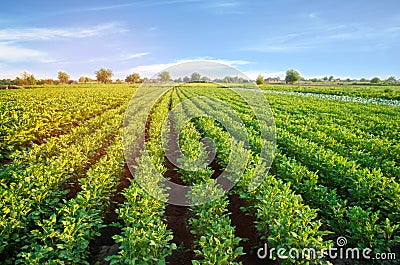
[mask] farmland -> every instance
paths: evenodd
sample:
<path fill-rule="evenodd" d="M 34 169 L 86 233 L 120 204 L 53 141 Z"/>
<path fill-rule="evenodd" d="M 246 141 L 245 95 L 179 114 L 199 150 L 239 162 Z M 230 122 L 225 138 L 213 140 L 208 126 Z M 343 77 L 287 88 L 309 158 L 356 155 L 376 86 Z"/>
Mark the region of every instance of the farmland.
<path fill-rule="evenodd" d="M 371 248 L 374 253 L 399 253 L 400 239 L 400 109 L 392 106 L 360 103 L 273 93 L 257 93 L 257 97 L 265 97 L 270 106 L 276 128 L 276 149 L 267 177 L 265 171 L 269 164 L 259 154 L 261 149 L 272 144 L 261 140 L 262 130 L 269 130 L 258 123 L 252 110 L 234 90 L 211 84 L 183 84 L 167 87 L 149 115 L 139 109 L 128 126 L 137 127 L 142 116 L 146 119 L 146 155 L 135 156 L 135 177 L 146 181 L 141 183 L 134 181 L 124 154 L 123 122 L 132 97 L 139 86 L 86 84 L 82 85 L 0 91 L 1 110 L 0 239 L 1 264 L 93 264 L 97 261 L 119 264 L 272 264 L 277 262 L 257 259 L 256 251 L 266 243 L 271 248 L 315 248 L 322 258 L 287 259 L 287 264 L 336 263 L 321 252 L 334 246 L 338 237 L 346 237 L 348 247 Z M 213 163 L 197 171 L 174 167 L 167 159 L 161 138 L 172 127 L 164 126 L 168 113 L 183 100 L 192 99 L 183 109 L 186 115 L 212 109 L 216 103 L 211 98 L 221 101 L 234 110 L 247 129 L 249 148 L 233 140 L 228 129 L 218 122 L 206 117 L 197 117 L 185 123 L 179 131 L 179 146 L 189 163 L 208 156 L 203 138 L 212 139 L 217 150 Z M 217 193 L 217 199 L 192 206 L 174 206 L 153 198 L 165 196 L 159 173 L 174 182 L 187 185 L 209 184 L 207 194 L 190 193 L 192 202 Z M 247 161 L 240 179 L 228 193 L 224 194 L 212 180 L 230 166 L 229 161 L 235 159 L 234 150 L 237 157 L 246 157 Z M 334 92 L 343 95 L 398 100 L 398 88 L 362 90 L 350 86 L 346 92 Z M 161 88 L 156 87 L 135 97 L 144 106 L 150 95 Z M 256 189 L 248 191 L 252 178 L 266 177 Z M 220 118 L 231 124 L 233 132 L 242 129 L 226 115 Z M 323 88 L 310 88 L 307 92 L 334 94 Z M 279 90 L 296 91 L 290 86 L 275 86 Z M 177 120 L 185 120 L 185 116 L 176 115 Z"/>
<path fill-rule="evenodd" d="M 296 92 L 316 93 L 332 95 L 338 95 L 358 97 L 369 98 L 374 98 L 393 99 L 400 100 L 400 86 L 395 85 L 391 86 L 385 85 L 338 85 L 320 84 L 312 86 L 308 85 L 265 85 L 261 86 L 262 89 L 269 90 L 289 91 Z"/>

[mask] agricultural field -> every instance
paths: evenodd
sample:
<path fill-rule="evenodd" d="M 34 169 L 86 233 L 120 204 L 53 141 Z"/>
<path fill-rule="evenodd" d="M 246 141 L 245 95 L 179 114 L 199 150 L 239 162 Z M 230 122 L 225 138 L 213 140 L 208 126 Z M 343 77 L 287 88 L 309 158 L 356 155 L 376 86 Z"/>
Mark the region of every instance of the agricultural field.
<path fill-rule="evenodd" d="M 267 100 L 272 112 L 276 145 L 261 139 L 262 131 L 272 129 L 259 124 L 252 108 L 232 89 L 212 84 L 197 83 L 166 87 L 150 86 L 142 93 L 136 93 L 138 86 L 119 84 L 104 85 L 92 84 L 0 91 L 1 110 L 0 131 L 0 264 L 278 264 L 400 264 L 400 109 L 393 106 L 344 101 L 297 95 L 257 92 L 255 103 Z M 222 172 L 229 169 L 229 161 L 236 161 L 233 152 L 247 161 L 240 178 L 230 191 L 207 203 L 182 206 L 168 204 L 154 197 L 165 198 L 162 176 L 176 183 L 184 185 L 206 185 L 208 197 L 222 192 L 213 180 Z M 228 115 L 221 115 L 221 122 L 202 116 L 191 119 L 175 132 L 172 124 L 165 125 L 169 112 L 186 99 L 192 99 L 175 118 L 182 121 L 195 113 L 215 109 L 216 100 L 233 109 L 246 128 L 249 144 L 247 149 L 229 133 L 244 129 Z M 166 155 L 173 147 L 163 145 L 162 136 L 179 134 L 179 146 L 188 163 L 209 156 L 204 138 L 213 140 L 216 152 L 213 162 L 198 170 L 175 167 Z M 386 261 L 333 259 L 323 251 L 338 244 L 337 238 L 344 239 L 347 248 L 371 249 L 371 256 L 381 253 L 392 254 Z M 146 119 L 145 142 L 146 154 L 139 152 L 133 161 L 126 161 L 126 136 L 123 129 L 140 127 L 141 118 Z M 267 243 L 269 248 L 299 249 L 314 248 L 319 258 L 308 255 L 297 259 L 280 259 L 275 251 L 268 260 L 261 258 L 258 252 Z M 398 100 L 398 90 L 395 86 L 389 97 L 383 92 L 359 92 L 350 86 L 346 95 L 361 97 L 377 97 Z M 145 106 L 153 94 L 162 91 L 149 114 L 139 107 L 132 113 L 127 112 L 133 95 L 138 104 Z M 275 147 L 271 166 L 259 153 L 264 146 Z M 249 190 L 252 179 L 258 177 L 264 179 L 256 189 Z M 195 201 L 205 195 L 192 192 L 190 199 Z M 128 124 L 124 120 L 128 114 L 134 117 Z M 276 86 L 293 92 L 290 86 Z M 147 180 L 139 185 L 135 178 Z M 231 124 L 229 129 L 223 126 L 224 122 Z M 262 89 L 273 90 L 269 85 Z"/>
<path fill-rule="evenodd" d="M 287 91 L 296 92 L 315 93 L 333 95 L 347 96 L 367 98 L 374 98 L 391 99 L 400 100 L 400 86 L 396 85 L 320 85 L 322 84 L 313 86 L 307 85 L 261 85 L 260 88 L 266 90 L 272 90 Z"/>

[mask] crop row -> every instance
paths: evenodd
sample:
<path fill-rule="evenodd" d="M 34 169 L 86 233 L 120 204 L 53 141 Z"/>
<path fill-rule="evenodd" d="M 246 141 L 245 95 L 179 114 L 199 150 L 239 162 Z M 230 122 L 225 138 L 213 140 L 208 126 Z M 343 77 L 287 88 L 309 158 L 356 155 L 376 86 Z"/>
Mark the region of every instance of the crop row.
<path fill-rule="evenodd" d="M 256 227 L 259 233 L 259 240 L 266 240 L 274 247 L 282 247 L 286 249 L 292 248 L 313 247 L 320 250 L 329 246 L 329 241 L 324 242 L 322 236 L 327 233 L 324 231 L 319 231 L 322 223 L 316 220 L 317 215 L 316 211 L 303 204 L 301 198 L 294 194 L 289 185 L 277 180 L 272 176 L 265 177 L 266 171 L 266 164 L 259 156 L 254 153 L 248 152 L 249 158 L 246 169 L 239 183 L 240 185 L 236 192 L 247 202 L 248 206 L 242 209 L 252 214 L 257 218 Z M 228 132 L 216 124 L 214 120 L 205 118 L 200 118 L 196 124 L 198 129 L 202 132 L 205 137 L 210 137 L 215 141 L 217 146 L 222 147 L 229 146 L 230 138 Z M 229 150 L 220 150 L 217 160 L 220 164 L 225 165 L 231 158 L 229 155 Z M 258 178 L 265 179 L 261 186 L 253 191 L 249 191 L 249 186 L 253 178 Z M 212 101 L 200 100 L 196 102 L 197 106 L 207 111 L 214 106 Z M 313 261 L 324 263 L 323 259 Z M 222 113 L 227 113 L 222 109 L 217 109 Z M 314 258 L 308 257 L 309 262 Z M 298 259 L 296 263 L 302 263 Z M 290 260 L 289 262 L 294 262 L 294 260 Z"/>
<path fill-rule="evenodd" d="M 386 250 L 397 243 L 395 235 L 398 228 L 393 214 L 398 213 L 396 202 L 400 201 L 396 197 L 398 193 L 393 186 L 398 184 L 386 178 L 386 184 L 383 188 L 372 185 L 374 180 L 384 182 L 385 178 L 379 175 L 372 177 L 364 179 L 368 172 L 355 170 L 350 173 L 358 172 L 365 177 L 360 177 L 359 182 L 366 181 L 370 181 L 368 185 L 360 186 L 350 181 L 347 185 L 348 189 L 355 189 L 356 193 L 349 196 L 354 198 L 352 206 L 348 208 L 346 199 L 348 195 L 344 196 L 345 200 L 339 198 L 336 194 L 336 189 L 331 184 L 333 176 L 325 181 L 321 180 L 318 175 L 309 171 L 298 164 L 290 164 L 285 167 L 282 166 L 293 160 L 282 160 L 282 155 L 278 154 L 272 168 L 280 168 L 277 176 L 282 179 L 295 181 L 307 172 L 305 177 L 306 183 L 298 184 L 294 185 L 294 189 L 305 196 L 306 202 L 315 207 L 321 208 L 322 212 L 328 213 L 325 217 L 327 223 L 331 225 L 335 232 L 344 233 L 355 243 L 361 246 L 373 246 L 377 250 Z M 279 130 L 278 133 L 278 139 L 279 149 L 282 149 L 281 145 L 286 141 L 291 141 L 284 150 L 286 153 L 291 154 L 297 150 L 300 152 L 298 158 L 301 159 L 308 155 L 312 156 L 317 151 L 310 152 L 302 146 L 296 149 L 292 139 L 300 139 L 293 134 L 286 134 Z M 324 164 L 310 157 L 309 163 L 314 163 L 315 166 L 319 165 L 318 170 L 325 170 L 327 174 L 332 172 L 335 176 L 345 176 L 345 172 L 341 171 L 330 170 L 322 168 Z M 366 209 L 365 204 L 370 202 L 389 205 L 383 213 L 380 213 L 379 207 Z M 333 179 L 341 183 L 335 187 L 342 192 L 343 181 L 341 177 Z M 388 200 L 387 202 L 380 200 L 376 189 L 380 190 Z M 368 194 L 377 194 L 370 200 L 364 195 Z M 239 110 L 239 112 L 245 112 L 249 109 L 245 107 Z M 233 105 L 239 105 L 237 99 Z M 364 197 L 360 195 L 356 198 L 357 194 L 363 193 Z M 392 218 L 391 222 L 384 216 Z M 322 147 L 315 145 L 317 150 Z M 305 140 L 302 142 L 306 144 L 309 142 Z M 328 157 L 337 157 L 337 155 L 332 155 Z M 242 116 L 244 120 L 248 116 Z M 310 179 L 306 178 L 310 175 Z M 390 196 L 386 196 L 389 192 Z M 325 184 L 329 186 L 322 186 Z"/>
<path fill-rule="evenodd" d="M 389 141 L 395 142 L 400 140 L 397 130 L 399 126 L 399 119 L 397 118 L 399 114 L 398 108 L 387 106 L 381 106 L 331 101 L 317 98 L 307 98 L 299 96 L 287 95 L 274 95 L 266 93 L 264 94 L 273 110 L 287 112 L 293 114 L 298 114 L 304 117 L 314 117 L 320 123 L 332 123 L 352 131 L 358 134 L 364 135 L 368 138 L 377 138 L 386 139 Z"/>
<path fill-rule="evenodd" d="M 7 91 L 1 94 L 0 100 L 2 104 L 0 115 L 0 133 L 1 137 L 0 146 L 0 160 L 6 159 L 13 151 L 25 149 L 35 143 L 41 144 L 47 138 L 68 133 L 73 128 L 80 125 L 85 121 L 100 114 L 108 109 L 112 109 L 126 102 L 126 97 L 130 95 L 134 90 L 130 88 L 126 89 L 101 89 L 97 90 L 89 89 L 81 89 L 78 93 L 74 89 L 60 88 L 55 88 L 55 91 L 49 90 L 39 90 Z"/>
<path fill-rule="evenodd" d="M 275 86 L 265 85 L 260 88 L 267 90 L 284 91 L 308 93 L 314 93 L 330 95 L 350 96 L 354 97 L 373 98 L 380 98 L 389 99 L 400 100 L 400 88 L 397 86 L 372 86 L 368 85 L 360 86 L 361 85 L 333 86 L 326 85 L 320 86 L 307 86 L 285 85 L 281 85 Z"/>
<path fill-rule="evenodd" d="M 239 245 L 241 238 L 235 236 L 235 229 L 231 224 L 228 209 L 229 200 L 219 184 L 211 178 L 215 171 L 207 164 L 208 151 L 205 148 L 204 143 L 200 142 L 201 136 L 192 122 L 188 121 L 182 128 L 179 133 L 179 145 L 184 156 L 186 158 L 179 171 L 184 182 L 188 185 L 193 185 L 200 186 L 203 188 L 190 190 L 187 195 L 193 206 L 190 207 L 191 217 L 188 221 L 191 233 L 194 234 L 196 260 L 192 261 L 195 264 L 238 264 L 236 260 L 243 254 L 243 249 Z M 188 119 L 192 115 L 196 112 L 195 106 L 185 105 L 184 111 L 175 115 L 173 121 L 177 124 Z M 182 100 L 181 96 L 177 93 L 173 98 L 174 105 Z M 203 161 L 199 168 L 190 170 L 197 161 Z M 216 196 L 214 200 L 204 203 L 209 198 Z"/>
<path fill-rule="evenodd" d="M 52 215 L 48 218 L 36 221 L 36 228 L 30 231 L 28 238 L 29 243 L 22 248 L 22 252 L 17 255 L 18 259 L 15 263 L 32 264 L 90 264 L 87 260 L 89 253 L 89 244 L 92 239 L 100 233 L 100 229 L 104 227 L 102 218 L 105 210 L 110 202 L 110 198 L 114 193 L 123 169 L 123 160 L 122 143 L 118 138 L 111 146 L 107 148 L 106 153 L 101 159 L 88 170 L 85 177 L 79 179 L 80 190 L 75 197 L 69 200 L 63 199 L 61 203 L 56 206 Z"/>
<path fill-rule="evenodd" d="M 104 149 L 112 142 L 121 126 L 122 114 L 110 110 L 101 116 L 102 126 L 93 130 L 84 130 L 83 134 L 76 138 L 73 144 L 61 144 L 63 140 L 68 140 L 68 137 L 59 138 L 60 145 L 56 147 L 56 155 L 40 159 L 35 163 L 30 163 L 31 154 L 39 154 L 34 150 L 43 148 L 38 145 L 34 146 L 32 151 L 26 153 L 27 161 L 19 162 L 15 165 L 11 165 L 9 170 L 6 170 L 6 175 L 11 177 L 1 179 L 0 193 L 1 197 L 0 209 L 1 213 L 0 220 L 0 252 L 3 259 L 14 260 L 16 251 L 29 242 L 30 231 L 36 229 L 39 220 L 48 219 L 55 211 L 69 192 L 70 184 L 84 176 L 91 165 L 99 159 Z"/>
<path fill-rule="evenodd" d="M 164 188 L 162 182 L 162 175 L 165 171 L 164 160 L 161 143 L 158 139 L 161 132 L 161 125 L 168 111 L 168 96 L 162 96 L 164 89 L 160 93 L 150 87 L 150 93 L 136 94 L 130 103 L 126 113 L 123 137 L 126 160 L 134 176 L 129 187 L 124 190 L 123 194 L 126 199 L 122 206 L 116 210 L 120 219 L 123 221 L 121 234 L 112 236 L 119 245 L 119 253 L 105 258 L 112 264 L 165 264 L 165 257 L 169 256 L 177 248 L 175 244 L 170 242 L 173 238 L 172 232 L 168 230 L 163 218 L 166 206 Z M 145 128 L 149 113 L 151 122 L 147 132 Z M 147 141 L 144 146 L 141 141 L 147 135 Z M 157 111 L 150 111 L 154 104 Z M 154 102 L 161 95 L 161 100 Z"/>

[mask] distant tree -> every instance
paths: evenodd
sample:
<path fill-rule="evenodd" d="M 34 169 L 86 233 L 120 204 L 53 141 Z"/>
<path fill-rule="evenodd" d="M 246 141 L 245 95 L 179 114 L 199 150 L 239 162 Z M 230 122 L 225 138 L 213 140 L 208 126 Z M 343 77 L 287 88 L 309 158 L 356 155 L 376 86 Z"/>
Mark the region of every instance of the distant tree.
<path fill-rule="evenodd" d="M 169 82 L 171 78 L 170 73 L 166 71 L 164 71 L 158 74 L 158 75 L 162 82 Z"/>
<path fill-rule="evenodd" d="M 333 76 L 329 76 L 329 79 L 328 79 L 330 82 L 333 81 L 334 77 Z"/>
<path fill-rule="evenodd" d="M 393 76 L 388 77 L 385 81 L 385 82 L 390 83 L 395 83 L 396 82 L 396 78 Z"/>
<path fill-rule="evenodd" d="M 324 77 L 323 78 L 324 81 L 328 81 L 328 77 L 326 76 Z"/>
<path fill-rule="evenodd" d="M 22 74 L 22 80 L 17 80 L 17 77 L 16 79 L 17 83 L 20 83 L 17 85 L 36 85 L 36 80 L 33 74 L 30 74 L 25 71 Z"/>
<path fill-rule="evenodd" d="M 191 77 L 191 81 L 200 81 L 201 76 L 200 73 L 195 72 L 193 73 L 192 73 Z"/>
<path fill-rule="evenodd" d="M 292 69 L 291 69 L 287 71 L 286 70 L 286 75 L 285 79 L 286 83 L 290 83 L 292 84 L 297 81 L 300 80 L 300 75 L 296 70 Z"/>
<path fill-rule="evenodd" d="M 83 83 L 92 82 L 93 80 L 91 78 L 83 76 L 81 76 L 78 80 L 79 83 Z"/>
<path fill-rule="evenodd" d="M 233 83 L 234 82 L 234 78 L 230 76 L 225 76 L 223 81 L 225 82 L 223 83 Z"/>
<path fill-rule="evenodd" d="M 314 82 L 318 82 L 318 79 L 316 78 L 311 78 L 310 81 L 316 83 Z"/>
<path fill-rule="evenodd" d="M 190 82 L 190 78 L 187 76 L 186 76 L 183 78 L 183 82 L 187 83 L 185 82 Z"/>
<path fill-rule="evenodd" d="M 22 76 L 22 80 L 27 81 L 30 75 L 28 72 L 24 71 L 21 75 Z"/>
<path fill-rule="evenodd" d="M 137 73 L 133 73 L 129 75 L 125 78 L 125 82 L 130 83 L 138 83 L 140 80 L 140 75 Z"/>
<path fill-rule="evenodd" d="M 107 83 L 111 82 L 111 77 L 113 76 L 113 72 L 109 69 L 101 68 L 99 70 L 95 72 L 96 76 L 96 80 L 99 82 L 103 83 Z"/>
<path fill-rule="evenodd" d="M 202 76 L 200 80 L 206 82 L 210 81 L 210 78 L 206 76 Z"/>
<path fill-rule="evenodd" d="M 259 85 L 264 84 L 264 77 L 260 74 L 259 74 L 256 80 L 256 84 Z"/>
<path fill-rule="evenodd" d="M 143 78 L 139 80 L 140 83 L 144 83 L 148 81 L 148 78 L 146 77 Z"/>
<path fill-rule="evenodd" d="M 365 78 L 362 78 L 361 77 L 360 82 L 366 82 L 369 81 Z"/>
<path fill-rule="evenodd" d="M 174 79 L 175 84 L 176 83 L 182 83 L 183 82 L 181 77 L 180 77 L 176 79 Z"/>
<path fill-rule="evenodd" d="M 374 84 L 376 84 L 381 83 L 381 79 L 379 77 L 376 77 L 372 78 L 370 82 Z"/>
<path fill-rule="evenodd" d="M 65 72 L 59 71 L 58 74 L 58 78 L 60 82 L 61 83 L 63 84 L 68 83 L 68 82 L 70 78 L 70 76 Z"/>
<path fill-rule="evenodd" d="M 24 78 L 17 77 L 15 79 L 11 81 L 11 84 L 18 86 L 22 86 L 26 84 L 24 83 L 28 82 L 23 79 Z"/>
<path fill-rule="evenodd" d="M 28 77 L 28 81 L 29 85 L 36 85 L 36 80 L 33 74 L 32 74 Z"/>
<path fill-rule="evenodd" d="M 352 79 L 348 78 L 347 77 L 346 82 L 351 82 L 351 80 Z"/>
<path fill-rule="evenodd" d="M 56 83 L 56 81 L 52 79 L 43 79 L 39 81 L 36 83 L 39 85 L 55 85 Z"/>

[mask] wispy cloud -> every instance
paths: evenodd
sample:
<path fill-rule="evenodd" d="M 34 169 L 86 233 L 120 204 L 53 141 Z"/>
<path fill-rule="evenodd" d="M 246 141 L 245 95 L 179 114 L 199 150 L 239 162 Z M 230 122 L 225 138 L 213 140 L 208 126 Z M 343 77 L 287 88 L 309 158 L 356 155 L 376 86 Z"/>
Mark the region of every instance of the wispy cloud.
<path fill-rule="evenodd" d="M 96 11 L 106 11 L 116 9 L 120 9 L 135 6 L 150 6 L 167 5 L 172 4 L 189 3 L 198 2 L 201 0 L 163 0 L 159 1 L 136 1 L 128 3 L 118 4 L 108 5 L 98 6 L 83 8 L 73 10 L 69 10 L 66 12 L 77 12 Z"/>
<path fill-rule="evenodd" d="M 286 34 L 279 35 L 271 37 L 265 40 L 260 40 L 254 43 L 258 44 L 252 44 L 245 47 L 241 50 L 255 51 L 264 52 L 289 52 L 298 51 L 306 49 L 312 48 L 312 44 L 305 41 L 311 35 L 311 31 L 302 31 L 300 32 L 294 32 Z"/>
<path fill-rule="evenodd" d="M 400 34 L 400 27 L 394 27 L 384 28 L 356 23 L 342 24 L 324 24 L 322 23 L 306 29 L 304 31 L 291 33 L 281 33 L 276 36 L 256 40 L 252 39 L 252 43 L 244 47 L 240 50 L 276 53 L 284 53 L 305 51 L 311 49 L 328 45 L 345 45 L 349 50 L 358 47 L 358 49 L 365 44 L 362 41 L 368 42 L 368 45 L 377 49 L 384 48 L 383 42 L 397 38 Z M 360 45 L 349 45 L 349 42 L 360 43 Z"/>
<path fill-rule="evenodd" d="M 126 53 L 122 53 L 119 55 L 118 56 L 100 57 L 95 58 L 86 60 L 87 61 L 82 61 L 79 63 L 85 63 L 89 62 L 89 63 L 108 62 L 119 62 L 128 61 L 133 59 L 142 57 L 150 54 L 150 52 L 141 52 L 139 53 L 132 53 L 130 54 Z"/>
<path fill-rule="evenodd" d="M 28 61 L 32 60 L 39 61 L 44 61 L 46 56 L 46 53 L 36 50 L 22 47 L 10 44 L 11 43 L 4 42 L 0 42 L 0 62 L 11 62 Z"/>
<path fill-rule="evenodd" d="M 310 19 L 314 19 L 318 18 L 318 14 L 315 12 L 311 12 L 313 13 L 309 13 L 308 16 Z"/>
<path fill-rule="evenodd" d="M 114 22 L 112 23 L 101 24 L 88 27 L 51 28 L 28 27 L 22 28 L 10 28 L 0 29 L 0 61 L 6 62 L 27 61 L 34 60 L 38 62 L 49 63 L 58 63 L 63 61 L 56 60 L 49 57 L 46 52 L 34 49 L 29 46 L 29 42 L 46 41 L 64 39 L 85 38 L 107 34 L 114 33 L 119 33 L 127 31 L 119 24 Z M 127 60 L 149 54 L 147 53 L 139 53 L 137 54 L 128 54 L 122 59 Z"/>
<path fill-rule="evenodd" d="M 191 59 L 181 59 L 174 62 L 156 64 L 144 65 L 137 66 L 121 72 L 115 73 L 122 76 L 134 72 L 140 73 L 143 76 L 147 77 L 151 77 L 160 72 L 168 68 L 179 64 L 191 62 L 213 62 L 225 65 L 232 67 L 236 67 L 242 65 L 250 64 L 251 62 L 243 60 L 233 60 L 217 59 L 207 56 L 203 57 L 198 57 Z"/>
<path fill-rule="evenodd" d="M 122 58 L 119 60 L 123 61 L 132 59 L 141 57 L 151 54 L 148 52 L 140 52 L 142 53 L 138 53 L 132 54 L 122 55 Z"/>
<path fill-rule="evenodd" d="M 100 6 L 84 8 L 79 10 L 76 10 L 81 12 L 84 11 L 105 11 L 115 9 L 117 9 L 129 7 L 135 5 L 135 4 L 133 1 L 132 3 L 120 4 L 108 5 L 104 6 Z"/>
<path fill-rule="evenodd" d="M 202 3 L 201 2 L 201 6 L 205 9 L 210 11 L 216 14 L 245 14 L 242 3 L 238 1 L 230 1 L 224 0 L 222 1 L 213 1 Z"/>
<path fill-rule="evenodd" d="M 301 45 L 270 45 L 266 44 L 268 45 L 259 45 L 246 48 L 246 50 L 252 51 L 267 52 L 290 52 L 313 48 L 311 46 Z"/>
<path fill-rule="evenodd" d="M 47 40 L 67 38 L 82 38 L 94 36 L 109 33 L 111 32 L 116 33 L 120 33 L 128 31 L 122 27 L 117 23 L 108 23 L 106 24 L 102 24 L 89 27 L 67 28 L 16 28 L 0 29 L 0 41 L 26 41 L 43 40 Z"/>
<path fill-rule="evenodd" d="M 206 5 L 210 8 L 229 8 L 236 7 L 240 6 L 240 2 L 236 1 L 220 1 L 215 2 L 212 2 Z"/>

